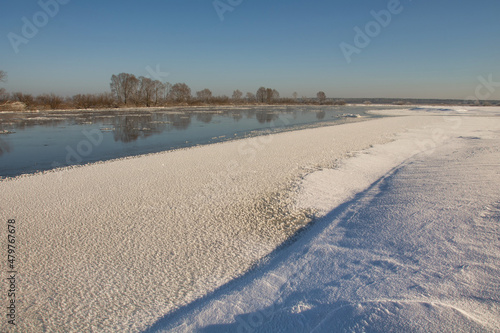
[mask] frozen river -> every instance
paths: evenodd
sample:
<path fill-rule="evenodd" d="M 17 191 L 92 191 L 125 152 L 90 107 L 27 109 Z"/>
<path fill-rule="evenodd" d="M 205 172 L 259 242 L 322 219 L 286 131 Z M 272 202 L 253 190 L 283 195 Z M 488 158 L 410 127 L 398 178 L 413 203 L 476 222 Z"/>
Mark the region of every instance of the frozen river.
<path fill-rule="evenodd" d="M 348 106 L 254 106 L 250 107 L 223 107 L 146 109 L 70 111 L 8 112 L 0 113 L 0 177 L 10 177 L 77 164 L 82 164 L 194 146 L 306 127 L 320 126 L 350 122 L 373 116 L 365 112 L 378 107 Z"/>

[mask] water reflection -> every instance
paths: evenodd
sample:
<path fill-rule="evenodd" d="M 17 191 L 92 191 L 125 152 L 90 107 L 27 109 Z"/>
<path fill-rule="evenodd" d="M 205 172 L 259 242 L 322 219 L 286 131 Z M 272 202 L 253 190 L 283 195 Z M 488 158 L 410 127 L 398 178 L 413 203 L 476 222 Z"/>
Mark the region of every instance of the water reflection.
<path fill-rule="evenodd" d="M 232 118 L 237 122 L 243 118 L 243 116 L 241 112 L 232 112 L 231 115 Z"/>
<path fill-rule="evenodd" d="M 368 116 L 365 112 L 368 108 L 364 107 L 293 106 L 287 107 L 249 106 L 238 108 L 185 108 L 146 110 L 120 110 L 56 111 L 24 112 L 0 113 L 0 132 L 15 132 L 11 134 L 0 134 L 0 176 L 13 176 L 23 173 L 52 169 L 54 164 L 64 165 L 67 153 L 67 147 L 77 150 L 87 138 L 83 133 L 90 131 L 101 131 L 103 141 L 82 157 L 82 163 L 160 151 L 227 140 L 231 138 L 257 135 L 265 130 L 280 131 L 287 127 L 294 128 L 328 122 L 343 123 L 357 120 L 344 117 L 345 114 L 360 114 Z"/>
<path fill-rule="evenodd" d="M 52 111 L 5 113 L 0 114 L 0 131 L 11 130 L 27 130 L 36 126 L 54 127 L 97 124 L 102 125 L 102 128 L 113 131 L 114 140 L 126 143 L 174 129 L 179 130 L 188 130 L 194 118 L 198 124 L 213 124 L 215 118 L 226 117 L 238 122 L 244 119 L 256 119 L 259 124 L 264 125 L 272 123 L 279 123 L 280 115 L 284 115 L 287 124 L 291 121 L 299 120 L 303 123 L 325 120 L 328 114 L 338 114 L 340 109 L 336 108 L 306 107 L 252 107 L 237 109 L 219 109 L 215 108 L 197 109 L 178 109 L 174 111 L 168 110 L 147 111 L 131 110 L 111 110 L 62 112 Z M 1 152 L 8 152 L 5 141 Z M 316 119 L 309 119 L 313 114 Z"/>
<path fill-rule="evenodd" d="M 7 142 L 0 138 L 0 156 L 11 151 L 11 147 L 10 146 Z"/>
<path fill-rule="evenodd" d="M 314 114 L 316 122 L 325 120 L 327 113 L 332 114 L 339 113 L 339 108 L 312 107 L 308 106 L 300 107 L 285 107 L 251 107 L 236 109 L 227 108 L 223 109 L 212 108 L 186 109 L 148 111 L 130 110 L 118 110 L 76 111 L 71 112 L 51 111 L 0 113 L 0 131 L 11 130 L 27 130 L 36 126 L 55 127 L 78 125 L 100 124 L 104 129 L 113 131 L 114 141 L 128 143 L 173 129 L 180 130 L 188 130 L 194 118 L 198 124 L 213 124 L 215 118 L 226 117 L 238 122 L 244 119 L 256 119 L 258 123 L 262 125 L 277 124 L 281 114 L 285 116 L 287 124 L 301 118 L 307 118 Z M 3 142 L 0 154 L 10 151 L 7 143 Z M 300 121 L 304 123 L 315 121 L 312 119 Z"/>
<path fill-rule="evenodd" d="M 148 116 L 127 116 L 114 118 L 114 131 L 113 135 L 115 141 L 119 141 L 127 143 L 129 142 L 136 141 L 140 137 L 147 137 L 153 134 L 152 133 L 147 126 L 151 123 L 151 116 L 147 115 Z"/>
<path fill-rule="evenodd" d="M 277 113 L 265 111 L 257 111 L 255 115 L 258 122 L 262 124 L 269 123 L 278 119 L 279 117 L 279 115 Z"/>
<path fill-rule="evenodd" d="M 172 123 L 172 125 L 175 129 L 182 130 L 186 130 L 189 126 L 191 123 L 191 115 L 187 113 L 188 114 L 171 114 L 167 115 L 167 119 Z"/>
<path fill-rule="evenodd" d="M 213 114 L 211 113 L 198 113 L 196 116 L 196 120 L 200 121 L 207 124 L 211 122 L 213 117 Z"/>

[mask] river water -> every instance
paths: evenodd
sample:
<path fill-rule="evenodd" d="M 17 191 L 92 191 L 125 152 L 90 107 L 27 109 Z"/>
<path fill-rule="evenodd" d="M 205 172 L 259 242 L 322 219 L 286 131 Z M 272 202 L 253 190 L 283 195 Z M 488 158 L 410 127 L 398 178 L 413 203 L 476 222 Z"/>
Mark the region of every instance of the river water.
<path fill-rule="evenodd" d="M 199 107 L 148 109 L 17 112 L 0 112 L 0 177 L 10 177 L 72 165 L 88 163 L 207 144 L 229 140 L 309 127 L 333 125 L 375 117 L 366 111 L 382 108 L 371 106 L 251 106 L 247 107 Z"/>

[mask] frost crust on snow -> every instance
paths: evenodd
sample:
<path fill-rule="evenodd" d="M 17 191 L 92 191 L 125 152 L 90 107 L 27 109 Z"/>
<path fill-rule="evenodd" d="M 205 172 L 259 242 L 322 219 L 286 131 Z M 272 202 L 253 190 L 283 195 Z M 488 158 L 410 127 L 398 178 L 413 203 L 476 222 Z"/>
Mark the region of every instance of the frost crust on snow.
<path fill-rule="evenodd" d="M 19 229 L 19 269 L 22 282 L 19 286 L 19 330 L 33 332 L 69 332 L 102 331 L 137 332 L 145 329 L 167 314 L 206 295 L 245 272 L 310 220 L 311 213 L 321 216 L 361 191 L 414 153 L 434 150 L 455 134 L 458 122 L 433 115 L 414 115 L 410 117 L 383 118 L 358 123 L 288 132 L 181 150 L 66 169 L 0 182 L 2 220 L 15 218 Z M 286 286 L 286 290 L 294 290 L 300 283 L 302 275 L 295 276 L 270 273 L 261 280 L 269 285 L 238 296 L 252 298 L 239 312 L 266 304 L 271 307 L 279 299 L 276 281 L 298 284 Z M 208 306 L 204 315 L 185 322 L 182 326 L 194 328 L 221 320 L 231 322 L 238 313 L 229 305 L 224 316 Z M 286 303 L 287 312 L 302 315 L 317 308 L 313 299 Z M 347 167 L 350 162 L 341 162 L 351 155 L 364 156 L 385 156 Z M 475 128 L 484 124 L 473 120 L 470 127 Z M 371 171 L 362 164 L 372 164 Z M 352 173 L 338 175 L 339 170 Z M 332 185 L 333 178 L 340 182 Z"/>
<path fill-rule="evenodd" d="M 407 131 L 392 142 L 372 147 L 338 164 L 337 168 L 312 172 L 301 182 L 296 205 L 313 208 L 321 218 L 291 246 L 280 252 L 266 265 L 196 306 L 181 311 L 168 322 L 160 323 L 154 331 L 253 332 L 449 332 L 498 332 L 500 325 L 500 204 L 500 119 L 479 115 L 435 123 L 428 127 Z"/>

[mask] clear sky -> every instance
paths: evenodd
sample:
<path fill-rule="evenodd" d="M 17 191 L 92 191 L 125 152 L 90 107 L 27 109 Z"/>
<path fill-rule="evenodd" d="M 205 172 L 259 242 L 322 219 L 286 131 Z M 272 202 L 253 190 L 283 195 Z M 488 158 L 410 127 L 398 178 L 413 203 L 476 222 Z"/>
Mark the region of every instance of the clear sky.
<path fill-rule="evenodd" d="M 319 90 L 325 91 L 328 97 L 465 98 L 475 94 L 481 77 L 494 82 L 479 91 L 484 99 L 500 99 L 500 2 L 496 0 L 401 0 L 399 7 L 396 0 L 311 0 L 303 1 L 281 0 L 217 0 L 219 14 L 212 0 L 145 0 L 141 1 L 115 0 L 18 0 L 2 2 L 0 17 L 0 70 L 8 71 L 8 82 L 0 85 L 11 92 L 20 91 L 33 94 L 54 92 L 63 95 L 109 91 L 110 75 L 124 72 L 145 76 L 159 69 L 158 79 L 172 83 L 185 82 L 195 91 L 210 88 L 214 94 L 231 95 L 234 89 L 254 92 L 261 86 L 275 88 L 284 96 L 290 96 L 295 91 L 301 96 L 315 96 Z M 376 23 L 371 11 L 379 12 L 389 7 L 394 9 L 389 18 L 382 16 L 383 24 Z M 354 27 L 359 27 L 364 35 L 368 24 L 369 44 L 360 37 L 356 46 Z M 350 54 L 349 64 L 341 47 L 349 44 L 358 51 Z M 59 9 L 54 7 L 54 1 L 59 1 Z M 52 4 L 44 9 L 40 3 Z M 32 23 L 38 31 L 29 28 Z"/>

